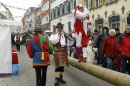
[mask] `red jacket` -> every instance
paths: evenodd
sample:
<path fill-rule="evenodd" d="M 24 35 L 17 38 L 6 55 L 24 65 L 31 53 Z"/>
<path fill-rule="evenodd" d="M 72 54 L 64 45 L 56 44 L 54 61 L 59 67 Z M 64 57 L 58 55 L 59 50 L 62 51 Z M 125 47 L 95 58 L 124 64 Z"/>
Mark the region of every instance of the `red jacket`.
<path fill-rule="evenodd" d="M 113 36 L 108 36 L 104 41 L 102 45 L 102 52 L 105 53 L 106 57 L 114 57 L 114 59 L 117 55 L 117 52 L 116 47 L 117 37 L 116 36 L 112 37 Z"/>
<path fill-rule="evenodd" d="M 13 49 L 12 50 L 12 64 L 19 64 L 18 59 L 17 51 Z"/>
<path fill-rule="evenodd" d="M 116 46 L 118 50 L 122 55 L 123 52 L 125 56 L 129 58 L 130 58 L 130 35 L 129 35 L 126 33 L 122 34 L 118 39 L 117 44 Z"/>

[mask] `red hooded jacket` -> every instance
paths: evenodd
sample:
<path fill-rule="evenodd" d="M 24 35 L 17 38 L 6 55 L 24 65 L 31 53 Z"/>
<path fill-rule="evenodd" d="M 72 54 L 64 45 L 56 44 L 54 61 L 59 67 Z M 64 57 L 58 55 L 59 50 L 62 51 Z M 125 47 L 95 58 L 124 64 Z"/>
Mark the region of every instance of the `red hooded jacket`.
<path fill-rule="evenodd" d="M 117 42 L 116 47 L 121 54 L 124 53 L 125 56 L 129 58 L 130 58 L 130 35 L 125 32 L 124 34 L 120 35 Z"/>
<path fill-rule="evenodd" d="M 104 41 L 102 47 L 102 52 L 105 53 L 106 57 L 114 57 L 114 59 L 117 55 L 117 51 L 116 47 L 117 37 L 116 36 L 112 37 L 113 36 L 108 36 Z"/>

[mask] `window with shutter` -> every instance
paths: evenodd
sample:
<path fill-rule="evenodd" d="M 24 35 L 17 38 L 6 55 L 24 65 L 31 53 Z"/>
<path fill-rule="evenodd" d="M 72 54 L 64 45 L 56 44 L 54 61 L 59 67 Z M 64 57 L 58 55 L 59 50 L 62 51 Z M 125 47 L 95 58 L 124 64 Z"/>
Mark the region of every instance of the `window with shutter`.
<path fill-rule="evenodd" d="M 69 13 L 71 8 L 70 7 L 70 1 L 68 1 L 68 11 Z"/>
<path fill-rule="evenodd" d="M 53 17 L 53 10 L 51 10 L 51 20 Z"/>
<path fill-rule="evenodd" d="M 69 12 L 68 11 L 68 2 L 66 2 L 65 5 L 65 13 Z"/>
<path fill-rule="evenodd" d="M 58 8 L 57 6 L 55 12 L 56 10 L 55 14 L 56 12 L 56 18 L 58 15 Z"/>
<path fill-rule="evenodd" d="M 115 15 L 110 17 L 109 18 L 109 22 L 111 30 L 112 29 L 119 28 L 120 26 L 120 16 L 119 15 Z"/>
<path fill-rule="evenodd" d="M 61 12 L 59 12 L 61 16 L 62 14 L 62 4 L 59 5 L 60 9 L 59 7 L 60 11 Z"/>
<path fill-rule="evenodd" d="M 88 0 L 85 0 L 85 5 L 87 9 L 88 7 Z"/>
<path fill-rule="evenodd" d="M 90 8 L 91 10 L 94 6 L 93 7 L 94 3 L 93 0 L 90 0 Z"/>
<path fill-rule="evenodd" d="M 74 9 L 76 6 L 76 0 L 74 0 Z"/>
<path fill-rule="evenodd" d="M 95 7 L 99 7 L 100 6 L 100 2 L 102 6 L 102 0 L 96 0 L 95 5 Z"/>
<path fill-rule="evenodd" d="M 54 15 L 53 19 L 54 18 L 56 17 L 55 12 L 55 8 L 53 11 L 53 17 Z"/>
<path fill-rule="evenodd" d="M 58 11 L 58 16 L 60 16 L 60 7 L 59 5 L 58 9 L 57 13 Z"/>
<path fill-rule="evenodd" d="M 71 6 L 71 10 L 75 9 L 74 8 L 74 4 L 73 0 L 70 1 L 71 3 L 70 2 Z"/>
<path fill-rule="evenodd" d="M 63 14 L 66 12 L 64 10 L 65 6 L 64 8 L 65 5 L 63 3 L 62 8 L 63 6 L 62 13 Z"/>

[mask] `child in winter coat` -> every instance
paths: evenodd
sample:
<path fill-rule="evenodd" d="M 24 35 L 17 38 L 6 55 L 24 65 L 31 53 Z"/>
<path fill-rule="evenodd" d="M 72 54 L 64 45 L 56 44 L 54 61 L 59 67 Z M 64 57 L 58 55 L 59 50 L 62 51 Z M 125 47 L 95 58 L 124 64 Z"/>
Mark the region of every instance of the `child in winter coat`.
<path fill-rule="evenodd" d="M 97 52 L 97 48 L 94 48 L 93 43 L 91 40 L 89 40 L 87 48 L 87 61 L 85 62 L 92 63 L 93 64 L 95 56 L 95 52 Z"/>

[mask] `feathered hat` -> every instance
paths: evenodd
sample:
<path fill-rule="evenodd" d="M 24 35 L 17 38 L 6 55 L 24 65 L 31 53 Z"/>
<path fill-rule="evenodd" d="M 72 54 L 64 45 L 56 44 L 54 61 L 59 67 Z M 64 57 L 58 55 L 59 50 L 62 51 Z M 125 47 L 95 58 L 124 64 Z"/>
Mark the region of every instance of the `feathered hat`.
<path fill-rule="evenodd" d="M 63 28 L 63 24 L 60 22 L 58 22 L 56 26 L 56 28 Z"/>

